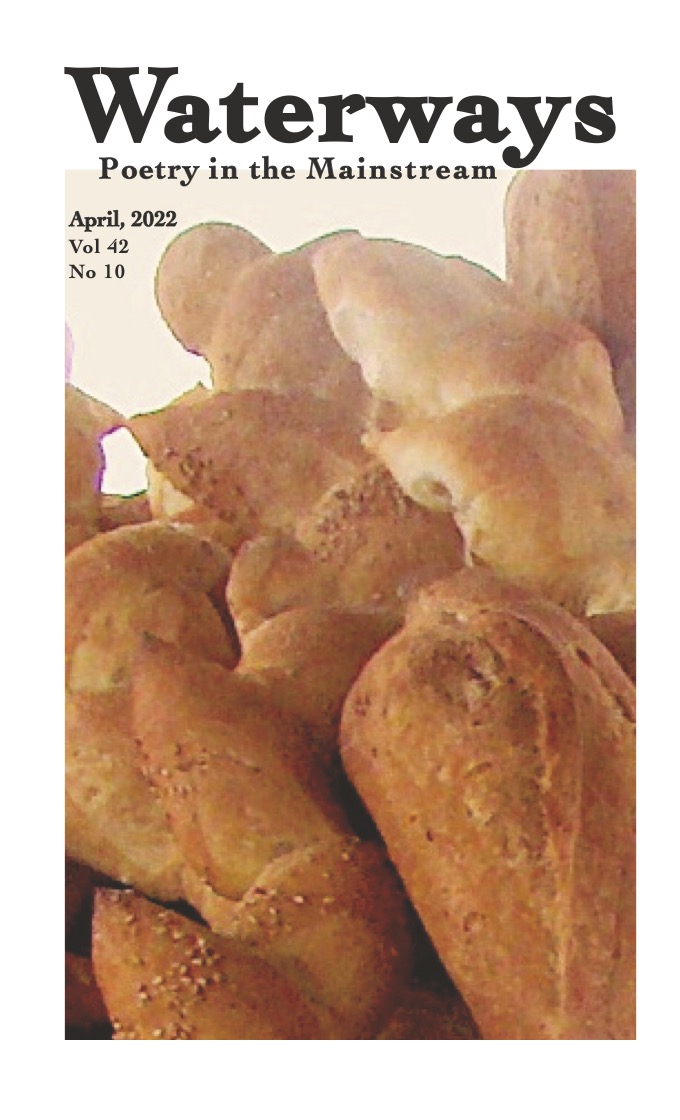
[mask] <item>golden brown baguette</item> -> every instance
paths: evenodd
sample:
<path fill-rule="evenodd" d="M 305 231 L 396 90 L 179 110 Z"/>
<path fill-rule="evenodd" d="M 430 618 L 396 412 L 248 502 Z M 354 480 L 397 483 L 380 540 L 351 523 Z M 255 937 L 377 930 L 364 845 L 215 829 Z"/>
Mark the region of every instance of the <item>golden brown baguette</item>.
<path fill-rule="evenodd" d="M 590 631 L 558 607 L 468 572 L 430 590 L 400 633 L 386 643 L 361 673 L 346 702 L 341 730 L 343 759 L 348 773 L 371 812 L 428 933 L 486 1039 L 634 1039 L 635 840 L 634 687 Z"/>
<path fill-rule="evenodd" d="M 635 430 L 636 245 L 635 171 L 523 171 L 514 179 L 506 197 L 505 220 L 506 232 L 507 278 L 513 289 L 547 310 L 582 323 L 597 334 L 606 345 L 613 361 L 615 382 L 629 433 Z"/>

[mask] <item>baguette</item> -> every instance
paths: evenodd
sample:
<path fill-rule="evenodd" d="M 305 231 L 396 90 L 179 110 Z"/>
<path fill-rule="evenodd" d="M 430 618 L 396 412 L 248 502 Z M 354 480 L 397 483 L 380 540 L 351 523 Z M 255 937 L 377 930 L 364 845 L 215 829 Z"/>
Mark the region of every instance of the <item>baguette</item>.
<path fill-rule="evenodd" d="M 558 608 L 487 577 L 466 573 L 432 589 L 401 631 L 379 650 L 356 681 L 345 704 L 341 731 L 343 760 L 348 773 L 371 812 L 428 933 L 486 1040 L 634 1039 L 634 869 L 634 686 L 589 630 Z"/>

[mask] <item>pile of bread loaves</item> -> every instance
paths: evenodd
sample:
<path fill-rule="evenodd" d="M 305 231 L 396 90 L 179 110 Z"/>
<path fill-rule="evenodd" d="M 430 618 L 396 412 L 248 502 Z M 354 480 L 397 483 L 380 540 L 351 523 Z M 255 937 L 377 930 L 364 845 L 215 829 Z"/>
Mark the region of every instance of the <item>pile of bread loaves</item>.
<path fill-rule="evenodd" d="M 180 344 L 208 360 L 213 379 L 157 412 L 125 419 L 72 387 L 67 388 L 66 732 L 67 1037 L 104 1039 L 621 1040 L 634 1039 L 634 690 L 635 529 L 634 430 L 635 222 L 632 172 L 526 172 L 514 179 L 506 201 L 507 281 L 466 260 L 343 231 L 279 255 L 241 228 L 213 222 L 186 230 L 167 247 L 155 277 L 159 311 Z M 102 435 L 127 426 L 148 458 L 148 492 L 127 500 L 101 494 Z"/>

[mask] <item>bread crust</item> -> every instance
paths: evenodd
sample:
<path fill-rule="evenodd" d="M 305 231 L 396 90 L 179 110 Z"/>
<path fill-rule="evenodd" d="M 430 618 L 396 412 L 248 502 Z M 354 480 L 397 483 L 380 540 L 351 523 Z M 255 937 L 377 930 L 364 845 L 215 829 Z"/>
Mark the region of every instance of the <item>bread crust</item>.
<path fill-rule="evenodd" d="M 523 584 L 583 614 L 628 609 L 635 603 L 635 462 L 623 449 L 602 445 L 593 426 L 567 408 L 552 401 L 518 395 L 482 398 L 444 417 L 413 423 L 372 439 L 373 448 L 409 496 L 431 508 L 450 511 L 462 532 L 469 562 L 485 563 L 501 576 Z"/>
<path fill-rule="evenodd" d="M 518 173 L 506 195 L 505 216 L 507 273 L 509 283 L 520 295 L 534 300 L 537 305 L 587 326 L 604 342 L 612 358 L 615 382 L 629 432 L 635 428 L 636 251 L 635 171 L 536 171 Z"/>
<path fill-rule="evenodd" d="M 225 939 L 182 916 L 158 906 L 132 892 L 100 891 L 97 897 L 94 922 L 93 957 L 96 978 L 113 1021 L 115 1040 L 214 1040 L 321 1039 L 325 1037 L 308 1004 L 273 967 L 232 940 Z"/>
<path fill-rule="evenodd" d="M 469 591 L 469 577 L 453 578 L 373 657 L 353 687 L 344 708 L 341 732 L 343 764 L 377 823 L 392 858 L 430 936 L 486 1039 L 634 1039 L 634 688 L 619 666 L 588 630 L 557 607 L 488 580 Z"/>

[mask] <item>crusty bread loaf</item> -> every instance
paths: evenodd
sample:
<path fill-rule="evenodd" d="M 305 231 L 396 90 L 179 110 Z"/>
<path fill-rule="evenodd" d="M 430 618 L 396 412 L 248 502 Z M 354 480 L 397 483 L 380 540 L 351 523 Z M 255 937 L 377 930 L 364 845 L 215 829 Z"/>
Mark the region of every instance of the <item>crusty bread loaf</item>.
<path fill-rule="evenodd" d="M 400 633 L 378 650 L 354 685 L 345 706 L 341 731 L 343 759 L 348 773 L 374 817 L 420 917 L 486 1039 L 634 1039 L 634 687 L 610 655 L 586 628 L 560 609 L 473 573 L 466 573 L 430 591 Z"/>
<path fill-rule="evenodd" d="M 236 906 L 227 933 L 268 960 L 305 995 L 329 1038 L 352 1040 L 371 1039 L 403 996 L 411 963 L 412 932 L 404 894 L 382 846 L 345 835 L 282 856 L 267 866 Z"/>
<path fill-rule="evenodd" d="M 187 656 L 182 650 L 154 642 L 148 643 L 137 659 L 134 682 L 134 727 L 145 762 L 145 772 L 162 799 L 167 817 L 188 865 L 216 891 L 228 899 L 238 899 L 273 858 L 347 830 L 341 808 L 334 803 L 316 751 L 301 721 L 279 709 L 256 684 L 219 666 Z M 172 706 L 164 702 L 172 694 Z"/>
<path fill-rule="evenodd" d="M 636 247 L 635 198 L 635 171 L 539 171 L 519 172 L 506 195 L 505 213 L 508 281 L 520 295 L 534 300 L 538 306 L 586 325 L 603 340 L 611 355 L 615 380 L 629 432 L 635 427 Z"/>
<path fill-rule="evenodd" d="M 132 727 L 129 696 L 120 692 L 71 693 L 66 696 L 66 848 L 71 857 L 121 882 L 133 885 L 157 898 L 169 900 L 182 897 L 181 854 L 166 820 L 162 804 L 143 776 Z"/>
<path fill-rule="evenodd" d="M 219 937 L 202 926 L 130 892 L 99 891 L 94 920 L 93 956 L 96 978 L 113 1021 L 115 1040 L 218 1040 L 317 1039 L 325 1038 L 307 1002 L 272 966 L 233 941 Z"/>

